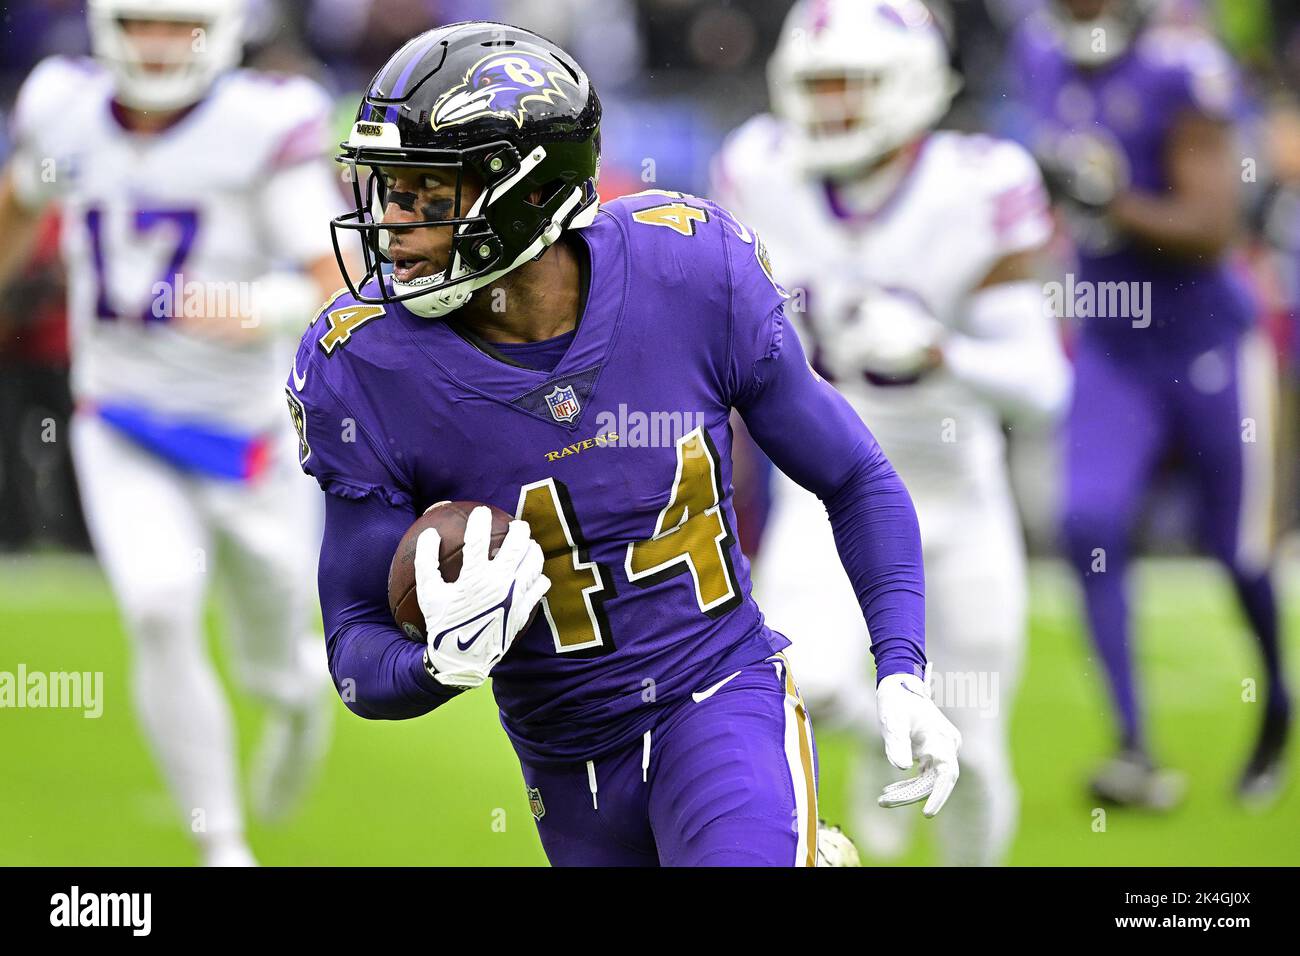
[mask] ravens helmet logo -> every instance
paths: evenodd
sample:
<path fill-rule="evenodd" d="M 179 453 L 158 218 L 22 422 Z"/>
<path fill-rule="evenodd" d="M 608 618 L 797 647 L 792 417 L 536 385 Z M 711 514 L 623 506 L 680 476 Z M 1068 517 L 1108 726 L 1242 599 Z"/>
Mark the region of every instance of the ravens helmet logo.
<path fill-rule="evenodd" d="M 536 102 L 551 103 L 557 99 L 568 100 L 568 95 L 559 87 L 562 82 L 577 90 L 579 84 L 557 63 L 533 54 L 519 51 L 493 53 L 477 61 L 466 73 L 462 82 L 445 91 L 434 104 L 430 123 L 434 130 L 465 123 L 484 116 L 493 116 L 509 120 L 521 127 L 529 105 Z"/>

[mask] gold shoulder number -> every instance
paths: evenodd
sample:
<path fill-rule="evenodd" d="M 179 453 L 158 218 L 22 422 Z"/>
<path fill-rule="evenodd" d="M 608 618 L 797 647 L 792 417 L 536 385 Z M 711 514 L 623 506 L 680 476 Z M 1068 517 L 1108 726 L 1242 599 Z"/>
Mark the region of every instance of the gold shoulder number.
<path fill-rule="evenodd" d="M 705 209 L 687 204 L 681 201 L 675 201 L 635 211 L 631 214 L 634 221 L 644 224 L 667 227 L 684 236 L 695 236 L 697 222 L 707 222 L 709 218 L 708 213 Z"/>
<path fill-rule="evenodd" d="M 320 346 L 327 356 L 332 354 L 336 348 L 347 343 L 354 331 L 367 322 L 384 314 L 384 306 L 376 304 L 358 304 L 354 303 L 329 312 L 327 316 L 328 328 L 319 341 Z"/>

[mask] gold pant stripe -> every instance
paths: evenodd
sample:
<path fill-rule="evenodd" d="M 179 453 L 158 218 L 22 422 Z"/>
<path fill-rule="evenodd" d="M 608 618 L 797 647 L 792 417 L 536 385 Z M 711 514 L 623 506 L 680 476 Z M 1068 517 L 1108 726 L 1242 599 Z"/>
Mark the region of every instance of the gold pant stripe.
<path fill-rule="evenodd" d="M 807 818 L 805 822 L 806 832 L 805 840 L 807 849 L 803 866 L 816 866 L 818 817 L 816 787 L 812 756 L 811 731 L 805 707 L 791 674 L 788 664 L 783 654 L 778 653 L 784 674 L 787 702 L 792 708 L 795 715 L 800 766 L 802 770 Z"/>

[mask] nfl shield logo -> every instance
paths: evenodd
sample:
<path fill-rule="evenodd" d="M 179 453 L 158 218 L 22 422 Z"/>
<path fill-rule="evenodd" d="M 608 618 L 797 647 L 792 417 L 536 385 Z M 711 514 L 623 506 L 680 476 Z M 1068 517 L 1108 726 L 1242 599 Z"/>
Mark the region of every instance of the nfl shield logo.
<path fill-rule="evenodd" d="M 545 398 L 551 414 L 557 422 L 566 423 L 571 421 L 577 417 L 581 409 L 580 403 L 572 386 L 556 386 Z"/>
<path fill-rule="evenodd" d="M 532 814 L 536 820 L 540 820 L 545 814 L 545 808 L 538 788 L 528 787 L 527 793 L 530 809 Z"/>

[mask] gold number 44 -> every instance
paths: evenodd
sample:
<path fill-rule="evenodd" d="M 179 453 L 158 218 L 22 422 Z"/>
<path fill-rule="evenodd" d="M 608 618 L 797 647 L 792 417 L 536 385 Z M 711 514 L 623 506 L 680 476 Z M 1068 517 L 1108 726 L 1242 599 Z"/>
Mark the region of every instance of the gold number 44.
<path fill-rule="evenodd" d="M 669 500 L 660 513 L 652 537 L 628 544 L 624 568 L 628 581 L 639 588 L 653 586 L 679 574 L 690 573 L 698 608 L 712 618 L 724 614 L 740 604 L 741 595 L 730 552 L 735 539 L 721 506 L 721 477 L 717 452 L 702 426 L 683 437 L 676 443 L 677 469 Z M 545 556 L 544 570 L 553 584 L 542 605 L 558 653 L 606 653 L 614 647 L 603 605 L 615 593 L 610 571 L 589 558 L 567 490 L 561 482 L 549 478 L 522 487 L 516 514 L 527 521 Z"/>

